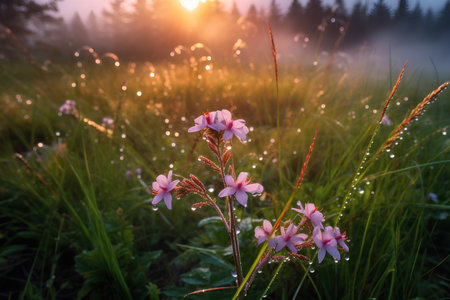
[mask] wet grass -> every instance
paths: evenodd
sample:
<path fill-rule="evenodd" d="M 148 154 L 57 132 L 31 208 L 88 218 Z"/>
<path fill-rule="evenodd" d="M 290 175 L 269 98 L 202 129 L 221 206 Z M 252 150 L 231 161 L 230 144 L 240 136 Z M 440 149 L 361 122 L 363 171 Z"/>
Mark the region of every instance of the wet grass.
<path fill-rule="evenodd" d="M 156 176 L 172 168 L 176 174 L 196 174 L 213 194 L 220 189 L 217 178 L 197 161 L 197 156 L 206 153 L 206 147 L 196 135 L 188 134 L 187 130 L 202 111 L 226 108 L 245 120 L 251 131 L 248 142 L 234 146 L 237 172 L 246 171 L 266 188 L 261 198 L 251 198 L 247 208 L 238 207 L 241 252 L 244 274 L 248 271 L 258 252 L 252 230 L 264 218 L 271 220 L 278 217 L 293 190 L 316 128 L 318 132 L 316 144 L 303 182 L 294 200 L 314 202 L 326 212 L 328 225 L 338 220 L 350 238 L 350 253 L 337 265 L 328 256 L 322 264 L 294 261 L 269 264 L 257 278 L 246 296 L 251 299 L 262 297 L 281 299 L 299 299 L 436 298 L 445 296 L 449 289 L 448 247 L 449 205 L 448 179 L 450 175 L 448 156 L 449 92 L 444 90 L 437 102 L 407 128 L 396 142 L 379 156 L 358 182 L 349 199 L 345 200 L 392 86 L 388 75 L 374 80 L 373 71 L 333 69 L 328 73 L 326 66 L 309 67 L 280 63 L 278 103 L 271 64 L 249 67 L 235 63 L 215 63 L 210 71 L 181 62 L 156 65 L 122 62 L 118 68 L 111 59 L 98 65 L 89 55 L 71 64 L 51 64 L 40 73 L 28 65 L 3 62 L 0 69 L 1 143 L 0 226 L 0 297 L 47 298 L 158 298 L 178 298 L 198 289 L 233 285 L 229 237 L 215 218 L 213 208 L 206 207 L 191 211 L 191 205 L 200 199 L 192 197 L 174 201 L 174 210 L 152 207 L 147 189 Z M 437 87 L 434 80 L 407 71 L 386 113 L 393 125 L 381 125 L 372 145 L 369 158 L 373 157 L 395 128 L 426 95 Z M 67 99 L 75 100 L 81 119 L 68 115 L 58 116 L 58 108 Z M 116 125 L 111 136 L 88 123 L 100 124 L 103 117 L 113 117 Z M 235 291 L 219 290 L 208 294 L 190 296 L 194 299 L 231 298 Z M 437 194 L 438 203 L 430 200 L 429 193 Z M 279 135 L 277 129 L 277 104 L 279 108 Z M 313 258 L 315 252 L 303 253 Z"/>

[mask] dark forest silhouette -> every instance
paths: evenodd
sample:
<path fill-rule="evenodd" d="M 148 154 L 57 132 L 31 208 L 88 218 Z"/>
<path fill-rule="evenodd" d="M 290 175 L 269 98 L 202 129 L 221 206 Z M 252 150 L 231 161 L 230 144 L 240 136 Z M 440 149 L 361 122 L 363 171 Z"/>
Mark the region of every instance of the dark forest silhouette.
<path fill-rule="evenodd" d="M 15 54 L 8 32 L 13 34 L 35 52 L 42 53 L 54 58 L 61 57 L 84 45 L 89 45 L 100 51 L 112 51 L 125 58 L 157 60 L 167 58 L 171 50 L 178 45 L 190 45 L 197 42 L 201 42 L 208 46 L 216 56 L 229 56 L 232 52 L 233 47 L 240 38 L 246 45 L 254 45 L 263 38 L 267 38 L 267 23 L 271 24 L 275 34 L 286 33 L 292 36 L 292 41 L 316 46 L 319 40 L 321 49 L 332 50 L 340 36 L 345 34 L 345 38 L 340 46 L 344 48 L 367 44 L 376 36 L 387 31 L 406 40 L 411 39 L 418 39 L 424 42 L 450 38 L 450 0 L 436 13 L 430 10 L 424 11 L 419 4 L 411 7 L 408 0 L 399 0 L 396 8 L 391 10 L 383 0 L 379 0 L 370 7 L 365 6 L 363 1 L 357 2 L 349 11 L 345 10 L 345 0 L 335 0 L 335 6 L 324 6 L 321 0 L 309 0 L 304 7 L 298 0 L 292 0 L 287 13 L 283 15 L 276 0 L 272 0 L 267 12 L 253 5 L 242 15 L 234 2 L 230 11 L 226 11 L 222 3 L 217 0 L 201 2 L 198 8 L 193 11 L 188 11 L 181 6 L 178 0 L 137 0 L 133 7 L 124 10 L 125 0 L 112 0 L 100 17 L 92 11 L 85 22 L 76 12 L 71 20 L 56 19 L 51 13 L 57 9 L 57 1 L 50 1 L 45 4 L 35 1 L 2 1 L 0 5 L 0 41 L 0 53 Z"/>

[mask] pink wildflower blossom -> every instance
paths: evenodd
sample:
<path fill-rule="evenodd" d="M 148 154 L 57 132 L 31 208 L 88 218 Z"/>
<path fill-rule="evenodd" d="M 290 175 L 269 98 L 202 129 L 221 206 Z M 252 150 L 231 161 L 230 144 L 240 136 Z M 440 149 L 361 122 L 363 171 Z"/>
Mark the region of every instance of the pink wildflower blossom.
<path fill-rule="evenodd" d="M 201 130 L 207 127 L 209 127 L 217 131 L 219 131 L 216 124 L 217 112 L 207 112 L 200 115 L 202 116 L 197 117 L 194 121 L 196 125 L 189 128 L 187 132 L 196 132 Z"/>
<path fill-rule="evenodd" d="M 234 181 L 233 177 L 229 175 L 225 175 L 225 182 L 228 186 L 226 187 L 219 193 L 219 197 L 229 196 L 234 194 L 238 202 L 245 207 L 247 204 L 248 196 L 246 193 L 256 194 L 257 193 L 262 193 L 264 189 L 262 185 L 257 183 L 249 184 L 251 179 L 247 180 L 248 172 L 241 172 L 238 177 L 236 181 Z"/>
<path fill-rule="evenodd" d="M 255 228 L 254 233 L 255 231 L 255 238 L 257 238 L 257 243 L 258 245 L 265 241 L 269 237 L 273 227 L 269 220 L 263 220 L 263 226 L 259 226 Z M 275 241 L 273 238 L 268 241 L 268 245 L 272 248 L 275 248 Z"/>
<path fill-rule="evenodd" d="M 297 211 L 297 212 L 305 215 L 306 217 L 310 219 L 314 227 L 319 227 L 323 230 L 323 224 L 322 224 L 325 220 L 323 215 L 313 203 L 306 203 L 304 208 L 301 202 L 299 201 L 298 200 L 297 204 L 301 209 L 292 208 L 292 210 Z"/>
<path fill-rule="evenodd" d="M 334 227 L 334 231 L 332 228 L 331 230 L 333 231 L 334 235 L 334 237 L 339 245 L 341 247 L 346 251 L 348 252 L 349 250 L 348 246 L 345 243 L 345 242 L 347 239 L 344 231 L 343 235 L 342 233 L 341 235 L 340 230 L 338 227 Z M 326 228 L 330 227 L 332 226 L 328 226 Z"/>
<path fill-rule="evenodd" d="M 304 240 L 308 237 L 307 235 L 303 233 L 297 234 L 296 233 L 298 229 L 294 224 L 290 224 L 286 231 L 284 227 L 280 227 L 281 235 L 276 237 L 275 240 L 277 244 L 276 250 L 274 251 L 278 252 L 279 251 L 286 246 L 292 253 L 297 253 L 297 249 L 296 249 L 295 245 L 304 242 Z"/>
<path fill-rule="evenodd" d="M 59 111 L 60 114 L 70 115 L 68 114 L 76 115 L 77 113 L 76 106 L 75 108 L 76 102 L 73 100 L 66 100 L 64 104 L 60 106 Z"/>
<path fill-rule="evenodd" d="M 319 248 L 318 257 L 319 263 L 321 263 L 327 251 L 333 258 L 340 261 L 340 254 L 337 248 L 337 242 L 333 230 L 332 226 L 327 226 L 322 234 L 320 227 L 315 227 L 313 234 L 313 239 L 315 243 Z"/>
<path fill-rule="evenodd" d="M 381 121 L 382 124 L 385 125 L 389 126 L 391 125 L 391 121 L 386 114 L 384 115 L 383 116 L 383 117 Z"/>
<path fill-rule="evenodd" d="M 169 171 L 168 176 L 163 175 L 159 175 L 156 179 L 156 181 L 152 183 L 153 192 L 157 194 L 156 195 L 151 203 L 155 205 L 163 199 L 168 209 L 171 210 L 172 208 L 172 197 L 171 192 L 179 182 L 179 180 L 176 180 L 172 181 L 172 171 Z"/>
<path fill-rule="evenodd" d="M 232 120 L 231 112 L 225 109 L 217 112 L 217 130 L 223 130 L 224 132 L 223 136 L 224 140 L 230 140 L 235 134 L 240 140 L 244 141 L 246 140 L 246 136 L 249 130 L 245 124 L 245 120 L 241 119 L 236 120 Z"/>
<path fill-rule="evenodd" d="M 102 126 L 103 126 L 108 129 L 114 129 L 114 120 L 112 118 L 108 117 L 104 117 L 102 120 Z"/>

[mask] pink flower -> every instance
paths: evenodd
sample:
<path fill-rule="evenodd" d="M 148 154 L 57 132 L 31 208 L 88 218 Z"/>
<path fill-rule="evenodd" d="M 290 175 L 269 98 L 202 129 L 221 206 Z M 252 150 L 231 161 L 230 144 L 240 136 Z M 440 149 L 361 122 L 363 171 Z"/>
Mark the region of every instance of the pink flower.
<path fill-rule="evenodd" d="M 313 234 L 313 239 L 315 243 L 319 248 L 318 257 L 319 263 L 321 263 L 327 251 L 333 258 L 340 261 L 340 256 L 339 252 L 337 248 L 337 242 L 333 230 L 332 226 L 327 226 L 322 234 L 320 227 L 315 227 Z"/>
<path fill-rule="evenodd" d="M 306 203 L 304 208 L 303 209 L 302 203 L 298 200 L 297 204 L 301 209 L 292 208 L 292 211 L 293 210 L 305 215 L 306 217 L 310 219 L 314 227 L 319 227 L 323 230 L 323 224 L 322 224 L 325 220 L 323 214 L 319 211 L 317 211 L 318 207 L 315 207 L 315 205 L 311 203 Z"/>
<path fill-rule="evenodd" d="M 108 117 L 104 117 L 102 120 L 102 126 L 108 129 L 114 129 L 114 120 L 112 118 Z"/>
<path fill-rule="evenodd" d="M 277 243 L 276 252 L 280 251 L 280 250 L 286 246 L 292 253 L 297 253 L 297 250 L 295 246 L 297 244 L 303 243 L 306 238 L 307 240 L 307 235 L 303 233 L 297 234 L 296 233 L 298 229 L 294 224 L 290 224 L 286 231 L 284 227 L 280 227 L 281 235 L 282 236 L 277 236 L 275 239 Z"/>
<path fill-rule="evenodd" d="M 66 100 L 64 104 L 60 106 L 59 111 L 60 114 L 70 115 L 69 114 L 75 115 L 77 114 L 76 103 L 74 100 Z"/>
<path fill-rule="evenodd" d="M 334 227 L 333 233 L 334 235 L 334 237 L 339 245 L 341 247 L 346 251 L 348 252 L 349 250 L 348 246 L 345 243 L 345 242 L 347 239 L 345 235 L 345 231 L 342 235 L 340 232 L 340 230 L 338 227 Z M 330 227 L 332 226 L 327 226 L 327 228 Z"/>
<path fill-rule="evenodd" d="M 217 112 L 207 112 L 200 115 L 202 116 L 197 117 L 194 121 L 196 125 L 189 128 L 187 132 L 196 132 L 201 130 L 207 127 L 209 127 L 217 131 L 219 131 L 217 128 L 216 124 Z"/>
<path fill-rule="evenodd" d="M 265 241 L 269 237 L 273 227 L 269 220 L 263 220 L 263 226 L 259 226 L 255 228 L 254 233 L 255 231 L 255 238 L 257 238 L 257 243 L 258 245 Z M 275 242 L 273 238 L 269 240 L 268 243 L 271 248 L 275 248 Z"/>
<path fill-rule="evenodd" d="M 249 130 L 245 125 L 245 120 L 241 119 L 236 120 L 232 120 L 231 112 L 225 109 L 217 112 L 217 130 L 223 130 L 224 132 L 223 136 L 224 140 L 230 140 L 235 134 L 240 140 L 244 141 L 246 140 L 246 136 Z"/>
<path fill-rule="evenodd" d="M 385 125 L 390 126 L 391 125 L 391 121 L 386 114 L 384 115 L 383 116 L 381 122 L 384 126 Z"/>
<path fill-rule="evenodd" d="M 228 186 L 223 189 L 219 194 L 219 197 L 223 197 L 232 195 L 236 195 L 235 196 L 239 203 L 245 207 L 247 206 L 248 195 L 246 193 L 256 194 L 257 193 L 262 193 L 264 189 L 262 185 L 257 183 L 249 184 L 251 180 L 250 178 L 247 182 L 247 178 L 248 172 L 241 172 L 235 182 L 232 176 L 228 175 L 225 176 L 225 182 Z"/>
<path fill-rule="evenodd" d="M 163 175 L 159 175 L 156 179 L 156 181 L 152 183 L 153 192 L 157 194 L 156 195 L 153 200 L 152 203 L 154 205 L 158 203 L 163 199 L 168 209 L 172 210 L 172 197 L 171 192 L 179 182 L 179 180 L 176 180 L 172 181 L 172 171 L 169 171 L 168 176 Z"/>

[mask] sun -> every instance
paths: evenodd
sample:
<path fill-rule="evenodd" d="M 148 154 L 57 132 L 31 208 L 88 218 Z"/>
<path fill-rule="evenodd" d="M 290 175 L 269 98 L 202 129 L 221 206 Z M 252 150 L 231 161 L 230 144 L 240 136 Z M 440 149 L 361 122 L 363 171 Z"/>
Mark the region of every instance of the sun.
<path fill-rule="evenodd" d="M 199 4 L 200 1 L 198 0 L 179 0 L 181 5 L 188 10 L 192 10 L 196 9 Z"/>

